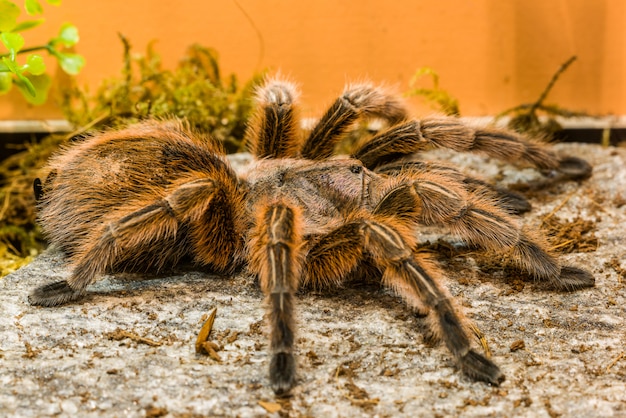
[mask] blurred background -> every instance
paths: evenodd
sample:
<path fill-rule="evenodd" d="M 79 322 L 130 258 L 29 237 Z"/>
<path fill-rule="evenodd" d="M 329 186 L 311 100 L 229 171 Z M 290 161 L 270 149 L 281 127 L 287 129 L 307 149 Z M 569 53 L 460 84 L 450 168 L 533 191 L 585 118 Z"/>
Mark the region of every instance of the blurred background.
<path fill-rule="evenodd" d="M 463 116 L 493 115 L 511 107 L 536 100 L 560 65 L 575 54 L 578 59 L 560 78 L 550 93 L 549 100 L 565 108 L 597 115 L 626 115 L 626 2 L 619 0 L 439 0 L 435 1 L 413 0 L 378 1 L 370 0 L 320 0 L 305 2 L 278 0 L 175 1 L 171 0 L 111 0 L 103 1 L 63 0 L 59 7 L 43 3 L 46 23 L 28 32 L 28 43 L 45 43 L 63 22 L 70 22 L 78 28 L 81 40 L 74 49 L 86 58 L 86 65 L 77 78 L 78 85 L 96 88 L 104 79 L 120 74 L 123 48 L 117 33 L 124 34 L 136 52 L 143 52 L 152 41 L 166 68 L 176 66 L 186 47 L 194 43 L 212 47 L 218 52 L 223 73 L 236 73 L 244 81 L 260 70 L 280 71 L 301 85 L 304 113 L 314 115 L 322 111 L 347 82 L 365 79 L 386 84 L 401 92 L 408 91 L 410 82 L 418 68 L 429 67 L 438 73 L 440 86 L 457 98 Z M 53 91 L 47 105 L 35 107 L 27 104 L 16 90 L 6 96 L 0 96 L 0 120 L 49 119 L 62 118 L 62 113 L 55 103 Z M 409 101 L 417 114 L 433 112 L 429 104 L 416 97 Z M 60 71 L 49 67 L 55 88 L 63 88 Z"/>

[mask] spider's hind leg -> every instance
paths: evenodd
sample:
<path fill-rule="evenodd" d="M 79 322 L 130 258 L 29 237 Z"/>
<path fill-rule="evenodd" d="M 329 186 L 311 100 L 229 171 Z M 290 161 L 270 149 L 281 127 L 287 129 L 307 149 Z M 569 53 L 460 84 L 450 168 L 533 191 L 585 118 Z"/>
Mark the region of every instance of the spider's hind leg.
<path fill-rule="evenodd" d="M 81 298 L 85 293 L 86 287 L 97 279 L 99 275 L 109 271 L 124 270 L 160 270 L 167 266 L 175 266 L 184 255 L 192 255 L 197 263 L 210 266 L 222 271 L 229 271 L 236 263 L 236 255 L 240 252 L 241 240 L 237 235 L 231 208 L 234 193 L 216 179 L 196 178 L 191 181 L 183 181 L 167 196 L 146 206 L 127 209 L 114 220 L 102 226 L 89 245 L 85 245 L 71 257 L 74 267 L 69 280 L 52 283 L 36 288 L 29 296 L 29 302 L 34 305 L 51 306 L 63 304 Z M 182 225 L 190 226 L 193 231 L 187 235 Z"/>
<path fill-rule="evenodd" d="M 178 226 L 176 220 L 169 215 L 170 208 L 164 204 L 154 204 L 141 209 L 126 216 L 119 220 L 101 228 L 100 237 L 91 245 L 83 249 L 72 256 L 77 261 L 69 280 L 52 283 L 36 288 L 29 296 L 29 302 L 34 305 L 53 306 L 62 304 L 79 299 L 85 294 L 86 287 L 96 279 L 98 275 L 108 271 L 123 255 L 142 254 L 137 249 L 143 247 L 143 240 L 175 243 L 175 237 Z M 164 248 L 172 248 L 171 244 Z"/>
<path fill-rule="evenodd" d="M 538 279 L 548 283 L 553 289 L 570 291 L 593 286 L 595 280 L 589 272 L 573 267 L 561 266 L 559 262 L 548 250 L 548 246 L 538 235 L 529 230 L 523 230 L 514 218 L 492 198 L 481 193 L 468 193 L 465 188 L 453 179 L 438 173 L 423 172 L 419 174 L 413 173 L 405 179 L 398 179 L 399 185 L 382 196 L 376 212 L 390 216 L 413 218 L 417 222 L 428 225 L 439 225 L 447 227 L 453 233 L 465 241 L 484 249 L 508 254 L 517 265 Z"/>
<path fill-rule="evenodd" d="M 511 163 L 523 162 L 548 172 L 553 171 L 565 178 L 575 180 L 587 179 L 592 173 L 592 166 L 583 159 L 572 157 L 560 157 L 547 145 L 524 137 L 514 132 L 495 128 L 475 128 L 465 125 L 459 118 L 436 118 L 430 119 L 406 121 L 376 135 L 355 152 L 354 157 L 362 161 L 368 168 L 373 169 L 384 164 L 426 149 L 432 146 L 446 148 L 462 152 L 480 152 Z"/>
<path fill-rule="evenodd" d="M 34 305 L 50 307 L 60 305 L 81 299 L 84 295 L 84 290 L 74 290 L 66 280 L 52 282 L 35 288 L 28 297 L 29 303 Z"/>

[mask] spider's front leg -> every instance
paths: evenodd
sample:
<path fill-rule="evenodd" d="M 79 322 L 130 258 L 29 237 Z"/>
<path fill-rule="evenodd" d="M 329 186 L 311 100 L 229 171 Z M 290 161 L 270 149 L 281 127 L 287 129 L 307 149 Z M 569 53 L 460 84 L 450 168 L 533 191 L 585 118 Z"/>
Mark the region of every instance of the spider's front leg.
<path fill-rule="evenodd" d="M 296 366 L 294 352 L 295 331 L 294 316 L 295 294 L 298 288 L 301 266 L 301 248 L 300 213 L 295 207 L 283 201 L 263 204 L 251 240 L 251 270 L 258 272 L 262 289 L 267 297 L 269 307 L 271 335 L 270 340 L 271 361 L 269 370 L 271 387 L 277 395 L 286 395 L 294 385 L 296 376 Z"/>
<path fill-rule="evenodd" d="M 401 225 L 394 222 L 393 218 L 377 217 L 378 219 L 364 223 L 363 233 L 367 250 L 373 257 L 376 263 L 384 268 L 383 282 L 392 288 L 410 304 L 418 308 L 424 307 L 434 315 L 431 320 L 431 329 L 434 335 L 441 338 L 465 374 L 474 379 L 497 385 L 504 381 L 505 377 L 497 366 L 490 360 L 472 348 L 460 315 L 454 306 L 451 297 L 438 283 L 437 278 L 441 273 L 425 256 L 413 253 L 411 249 L 414 243 Z"/>
<path fill-rule="evenodd" d="M 435 336 L 442 339 L 460 367 L 469 377 L 496 385 L 503 381 L 504 377 L 499 368 L 490 360 L 472 348 L 460 314 L 455 308 L 449 294 L 438 284 L 437 279 L 441 274 L 438 268 L 422 255 L 416 254 L 411 250 L 414 244 L 411 230 L 393 216 L 364 213 L 327 234 L 317 238 L 308 253 L 305 265 L 305 284 L 312 287 L 320 287 L 339 284 L 354 271 L 365 258 L 371 259 L 377 268 L 383 272 L 383 282 L 395 290 L 412 307 L 422 314 L 431 313 L 431 332 Z"/>
<path fill-rule="evenodd" d="M 257 90 L 257 95 L 256 99 L 258 107 L 252 118 L 246 134 L 248 145 L 253 153 L 259 158 L 282 158 L 293 157 L 297 154 L 299 128 L 296 107 L 296 101 L 298 93 L 294 85 L 287 81 L 272 79 L 267 82 Z"/>
<path fill-rule="evenodd" d="M 224 271 L 232 269 L 241 253 L 242 241 L 235 224 L 236 218 L 233 213 L 233 200 L 237 200 L 235 190 L 215 179 L 199 178 L 180 182 L 171 193 L 147 206 L 123 208 L 116 212 L 116 219 L 89 233 L 96 234 L 89 240 L 91 244 L 80 249 L 69 257 L 75 267 L 68 281 L 55 282 L 36 288 L 29 296 L 29 302 L 34 305 L 55 306 L 79 299 L 85 294 L 86 287 L 104 273 L 127 269 L 156 270 L 176 265 L 183 256 L 192 255 L 195 262 Z"/>
<path fill-rule="evenodd" d="M 392 125 L 398 123 L 407 117 L 407 112 L 405 106 L 400 100 L 381 89 L 368 84 L 357 84 L 348 87 L 335 101 L 315 125 L 302 147 L 301 156 L 307 159 L 321 160 L 332 156 L 335 146 L 352 125 L 361 117 L 376 117 L 386 120 Z"/>

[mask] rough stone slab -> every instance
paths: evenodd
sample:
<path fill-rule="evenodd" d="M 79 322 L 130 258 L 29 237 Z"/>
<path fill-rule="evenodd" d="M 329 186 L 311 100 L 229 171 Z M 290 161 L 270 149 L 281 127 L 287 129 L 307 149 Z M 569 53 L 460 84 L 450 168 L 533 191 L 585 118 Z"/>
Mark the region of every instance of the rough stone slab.
<path fill-rule="evenodd" d="M 391 292 L 373 285 L 339 290 L 332 295 L 308 294 L 299 297 L 299 384 L 289 400 L 276 399 L 267 384 L 268 359 L 262 296 L 252 278 L 245 276 L 223 278 L 187 271 L 168 277 L 148 278 L 108 277 L 91 287 L 91 294 L 82 302 L 55 308 L 30 307 L 26 298 L 32 287 L 69 275 L 61 256 L 51 250 L 26 267 L 0 281 L 0 416 L 25 417 L 56 416 L 171 416 L 264 416 L 274 408 L 281 408 L 271 416 L 346 417 L 350 416 L 577 417 L 626 416 L 626 278 L 622 269 L 626 269 L 626 149 L 576 144 L 558 145 L 563 152 L 586 158 L 594 165 L 594 177 L 583 183 L 563 183 L 533 201 L 534 209 L 523 221 L 534 226 L 554 210 L 562 220 L 580 217 L 595 222 L 599 246 L 596 252 L 564 254 L 562 260 L 593 270 L 597 287 L 570 294 L 547 291 L 534 284 L 512 285 L 500 274 L 482 272 L 470 255 L 443 262 L 451 276 L 448 286 L 470 320 L 485 334 L 494 358 L 508 378 L 499 388 L 470 381 L 457 371 L 446 348 L 426 346 L 419 331 L 420 323 Z M 497 178 L 506 184 L 540 178 L 533 169 L 520 170 L 480 157 L 438 152 L 433 156 L 447 159 L 487 178 Z M 211 308 L 218 308 L 211 340 L 221 345 L 221 362 L 195 354 L 195 338 Z M 437 237 L 430 230 L 423 239 Z"/>

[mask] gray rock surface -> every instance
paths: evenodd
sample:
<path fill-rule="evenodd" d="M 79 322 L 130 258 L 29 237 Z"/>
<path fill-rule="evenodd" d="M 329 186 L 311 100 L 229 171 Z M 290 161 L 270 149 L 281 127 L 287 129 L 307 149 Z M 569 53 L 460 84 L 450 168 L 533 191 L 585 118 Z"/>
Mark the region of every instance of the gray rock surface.
<path fill-rule="evenodd" d="M 107 277 L 90 288 L 90 295 L 80 302 L 56 308 L 31 307 L 26 298 L 32 287 L 69 275 L 61 255 L 49 250 L 28 266 L 0 280 L 0 416 L 23 417 L 58 416 L 157 416 L 180 417 L 203 416 L 312 416 L 316 417 L 383 416 L 622 417 L 626 416 L 626 154 L 626 149 L 577 144 L 560 144 L 561 152 L 586 158 L 595 166 L 591 180 L 540 187 L 528 193 L 535 209 L 522 222 L 538 228 L 544 219 L 556 216 L 565 222 L 580 219 L 589 221 L 598 243 L 596 251 L 561 254 L 562 261 L 593 270 L 597 287 L 569 294 L 549 291 L 532 282 L 510 279 L 502 268 L 487 268 L 484 259 L 472 253 L 439 258 L 450 277 L 446 284 L 470 320 L 484 333 L 494 359 L 508 378 L 499 388 L 471 381 L 459 373 L 444 346 L 428 347 L 419 331 L 420 323 L 394 295 L 382 288 L 368 284 L 327 294 L 310 293 L 300 296 L 298 306 L 299 381 L 290 398 L 277 400 L 268 386 L 268 353 L 262 296 L 252 277 L 216 277 L 197 272 L 180 272 L 168 277 Z M 542 177 L 533 169 L 520 169 L 484 158 L 439 151 L 431 157 L 447 159 L 471 172 L 505 184 L 534 181 Z M 195 339 L 207 315 L 215 307 L 217 315 L 210 340 L 220 345 L 219 360 L 195 353 Z M 456 242 L 443 231 L 426 230 L 422 241 Z"/>

